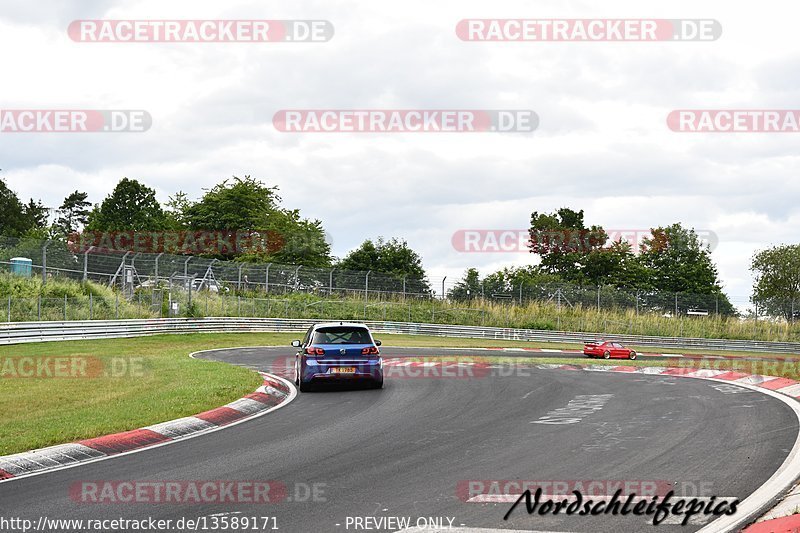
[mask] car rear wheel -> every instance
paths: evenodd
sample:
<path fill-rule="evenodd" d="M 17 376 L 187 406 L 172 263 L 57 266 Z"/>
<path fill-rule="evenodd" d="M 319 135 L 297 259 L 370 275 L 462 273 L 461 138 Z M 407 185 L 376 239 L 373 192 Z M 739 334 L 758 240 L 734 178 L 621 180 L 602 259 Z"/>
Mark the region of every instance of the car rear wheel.
<path fill-rule="evenodd" d="M 313 390 L 312 384 L 300 380 L 299 385 L 299 390 L 302 392 L 309 392 Z"/>
<path fill-rule="evenodd" d="M 611 353 L 610 355 L 610 351 L 605 351 L 603 355 L 603 358 L 606 359 L 610 359 Z"/>
<path fill-rule="evenodd" d="M 635 360 L 637 356 L 637 355 L 635 351 L 631 351 L 629 355 L 629 359 L 631 360 Z"/>

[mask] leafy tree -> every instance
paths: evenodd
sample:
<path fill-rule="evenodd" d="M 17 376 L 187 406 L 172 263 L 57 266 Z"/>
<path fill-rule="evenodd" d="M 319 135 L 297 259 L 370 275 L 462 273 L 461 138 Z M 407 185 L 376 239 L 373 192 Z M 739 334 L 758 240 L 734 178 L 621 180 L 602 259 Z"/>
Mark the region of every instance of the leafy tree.
<path fill-rule="evenodd" d="M 277 187 L 268 187 L 259 181 L 247 176 L 243 179 L 234 176 L 232 184 L 226 180 L 207 191 L 201 200 L 189 206 L 185 211 L 185 218 L 189 227 L 196 230 L 228 230 L 251 231 L 264 230 L 269 224 L 271 215 L 278 211 L 281 199 L 277 194 Z"/>
<path fill-rule="evenodd" d="M 278 187 L 268 187 L 261 182 L 248 176 L 238 179 L 235 175 L 232 182 L 224 181 L 207 192 L 200 201 L 190 204 L 182 197 L 176 195 L 170 206 L 174 212 L 181 214 L 176 219 L 194 230 L 219 230 L 250 233 L 252 243 L 261 243 L 248 250 L 237 250 L 230 255 L 241 261 L 286 263 L 314 267 L 325 267 L 331 264 L 330 246 L 325 239 L 324 230 L 320 221 L 301 218 L 299 210 L 287 210 L 280 206 L 281 199 L 277 193 Z"/>
<path fill-rule="evenodd" d="M 20 237 L 32 231 L 46 226 L 49 210 L 39 202 L 32 199 L 26 204 L 22 203 L 15 192 L 8 188 L 4 180 L 0 179 L 0 235 L 15 237 Z"/>
<path fill-rule="evenodd" d="M 531 215 L 529 232 L 530 236 L 529 251 L 541 257 L 540 267 L 546 273 L 558 275 L 565 281 L 578 283 L 595 282 L 608 277 L 612 274 L 601 270 L 605 257 L 595 256 L 592 271 L 592 277 L 587 277 L 586 266 L 593 252 L 600 251 L 609 238 L 601 226 L 585 227 L 583 210 L 577 211 L 567 208 L 561 208 L 550 214 L 534 212 Z"/>
<path fill-rule="evenodd" d="M 421 281 L 428 290 L 428 285 L 425 271 L 423 267 L 420 255 L 409 247 L 406 241 L 395 238 L 386 241 L 381 236 L 376 242 L 367 239 L 356 249 L 352 251 L 337 264 L 337 269 L 378 272 L 391 275 L 397 278 L 406 277 L 410 280 Z"/>
<path fill-rule="evenodd" d="M 462 279 L 457 282 L 448 294 L 448 298 L 464 300 L 476 298 L 481 296 L 481 282 L 479 273 L 476 268 L 469 268 L 465 273 Z"/>
<path fill-rule="evenodd" d="M 621 239 L 611 242 L 608 246 L 590 251 L 583 260 L 582 268 L 583 280 L 592 285 L 608 285 L 620 288 L 635 289 L 647 287 L 649 282 L 649 275 L 647 270 L 638 258 L 633 254 L 631 246 L 627 241 Z"/>
<path fill-rule="evenodd" d="M 687 229 L 678 223 L 668 226 L 651 229 L 652 238 L 644 238 L 639 260 L 647 270 L 649 287 L 654 291 L 711 296 L 714 298 L 701 299 L 691 307 L 710 307 L 710 302 L 714 300 L 721 314 L 734 314 L 734 308 L 722 291 L 716 267 L 711 258 L 709 247 L 701 243 L 694 229 Z"/>
<path fill-rule="evenodd" d="M 54 225 L 54 230 L 57 235 L 68 235 L 76 232 L 87 223 L 90 211 L 91 203 L 87 201 L 88 194 L 84 192 L 80 192 L 76 190 L 66 197 L 57 211 L 58 216 Z"/>
<path fill-rule="evenodd" d="M 192 204 L 187 194 L 182 191 L 178 191 L 175 195 L 171 196 L 166 204 L 166 209 L 165 214 L 167 218 L 167 228 L 173 230 L 179 230 L 188 227 L 187 213 Z"/>
<path fill-rule="evenodd" d="M 165 229 L 167 222 L 166 216 L 155 196 L 154 190 L 135 180 L 123 178 L 117 185 L 113 191 L 100 205 L 95 207 L 90 214 L 86 228 L 91 231 L 148 231 Z"/>
<path fill-rule="evenodd" d="M 782 316 L 788 320 L 794 320 L 800 310 L 800 245 L 782 245 L 763 250 L 755 254 L 751 261 L 750 270 L 755 273 L 755 281 L 753 299 L 765 313 L 774 316 Z"/>
<path fill-rule="evenodd" d="M 504 268 L 492 273 L 481 280 L 476 269 L 472 268 L 468 269 L 462 279 L 458 281 L 450 292 L 449 297 L 456 299 L 466 299 L 466 289 L 470 290 L 470 298 L 482 297 L 488 300 L 495 298 L 499 295 L 509 296 L 515 299 L 518 297 L 520 288 L 523 288 L 523 298 L 528 299 L 532 296 L 540 298 L 544 294 L 549 294 L 549 288 L 563 283 L 562 279 L 555 275 L 545 272 L 538 266 Z"/>

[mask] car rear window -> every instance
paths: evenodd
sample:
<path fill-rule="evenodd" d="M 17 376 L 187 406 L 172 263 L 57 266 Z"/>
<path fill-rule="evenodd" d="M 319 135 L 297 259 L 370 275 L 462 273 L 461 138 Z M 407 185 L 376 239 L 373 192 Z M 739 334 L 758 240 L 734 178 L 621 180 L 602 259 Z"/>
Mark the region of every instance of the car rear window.
<path fill-rule="evenodd" d="M 313 337 L 312 344 L 371 344 L 372 341 L 368 332 L 365 328 L 346 326 L 340 326 L 338 327 L 329 327 L 317 329 L 314 333 Z"/>

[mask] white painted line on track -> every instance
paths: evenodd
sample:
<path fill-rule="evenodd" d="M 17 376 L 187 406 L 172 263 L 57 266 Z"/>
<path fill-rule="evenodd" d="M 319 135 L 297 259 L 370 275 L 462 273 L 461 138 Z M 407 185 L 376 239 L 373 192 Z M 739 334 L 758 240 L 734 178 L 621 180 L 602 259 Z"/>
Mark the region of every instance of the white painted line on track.
<path fill-rule="evenodd" d="M 797 473 L 800 469 L 800 431 L 791 450 L 784 461 L 775 473 L 763 484 L 740 503 L 735 515 L 720 517 L 695 533 L 708 533 L 733 530 L 757 519 L 760 511 L 778 496 L 792 487 Z M 778 392 L 744 383 L 737 383 L 737 386 L 742 387 L 766 394 L 783 402 L 792 409 L 800 424 L 800 403 L 794 399 Z M 712 378 L 701 378 L 706 380 L 727 383 L 731 382 Z"/>

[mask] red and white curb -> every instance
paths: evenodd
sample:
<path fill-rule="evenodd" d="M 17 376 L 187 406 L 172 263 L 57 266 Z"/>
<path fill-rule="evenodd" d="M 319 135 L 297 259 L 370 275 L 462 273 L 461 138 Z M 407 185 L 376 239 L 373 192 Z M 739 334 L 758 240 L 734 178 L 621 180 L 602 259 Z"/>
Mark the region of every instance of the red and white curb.
<path fill-rule="evenodd" d="M 456 350 L 479 350 L 515 352 L 561 353 L 568 354 L 583 354 L 583 350 L 572 350 L 539 348 L 510 347 L 487 347 L 483 348 L 446 348 Z M 715 359 L 741 359 L 741 356 L 721 355 L 697 354 L 665 353 L 635 352 L 641 356 L 675 358 L 692 358 Z M 782 356 L 776 359 L 784 359 Z"/>
<path fill-rule="evenodd" d="M 297 395 L 297 390 L 289 381 L 271 374 L 261 373 L 264 382 L 256 391 L 226 405 L 195 415 L 120 433 L 0 457 L 0 483 L 111 458 L 165 445 L 227 428 L 274 411 L 291 402 Z"/>

